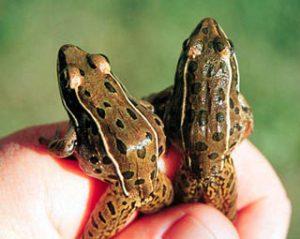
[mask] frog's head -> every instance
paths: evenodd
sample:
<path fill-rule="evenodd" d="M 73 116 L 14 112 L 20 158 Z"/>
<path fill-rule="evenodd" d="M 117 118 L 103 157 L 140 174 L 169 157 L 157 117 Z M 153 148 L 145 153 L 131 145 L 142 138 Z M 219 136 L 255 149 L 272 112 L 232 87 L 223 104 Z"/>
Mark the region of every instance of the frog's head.
<path fill-rule="evenodd" d="M 62 46 L 59 50 L 58 54 L 57 67 L 58 81 L 63 104 L 69 114 L 74 120 L 79 117 L 80 113 L 84 111 L 84 103 L 82 103 L 82 99 L 87 99 L 87 102 L 92 97 L 97 86 L 111 71 L 109 61 L 105 55 L 99 54 L 89 54 L 78 47 L 73 45 L 68 44 Z"/>
<path fill-rule="evenodd" d="M 233 46 L 231 42 L 227 37 L 224 32 L 214 19 L 210 18 L 206 18 L 200 22 L 191 34 L 189 38 L 184 41 L 181 55 L 178 64 L 176 77 L 179 79 L 187 75 L 193 76 L 199 80 L 203 80 L 218 81 L 222 79 L 228 82 L 229 86 L 232 79 L 232 72 L 231 59 L 233 55 Z"/>
<path fill-rule="evenodd" d="M 183 46 L 183 50 L 187 56 L 187 57 L 191 58 L 195 58 L 200 57 L 203 55 L 209 55 L 210 58 L 229 58 L 233 52 L 233 46 L 231 41 L 229 40 L 224 32 L 218 24 L 213 18 L 205 18 L 200 22 L 191 34 L 189 38 L 184 41 Z"/>

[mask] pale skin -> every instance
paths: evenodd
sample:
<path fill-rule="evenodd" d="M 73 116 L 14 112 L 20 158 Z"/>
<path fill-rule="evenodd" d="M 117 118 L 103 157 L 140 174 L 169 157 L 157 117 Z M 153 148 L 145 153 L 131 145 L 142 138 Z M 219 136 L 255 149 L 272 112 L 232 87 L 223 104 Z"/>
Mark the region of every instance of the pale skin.
<path fill-rule="evenodd" d="M 78 237 L 90 213 L 98 199 L 105 190 L 107 185 L 84 175 L 78 167 L 76 161 L 65 159 L 56 159 L 50 156 L 45 148 L 38 143 L 39 136 L 52 137 L 57 127 L 62 128 L 64 124 L 54 124 L 26 129 L 0 140 L 0 238 L 21 239 L 29 238 L 60 239 L 74 239 Z M 237 238 L 248 239 L 262 239 L 266 238 L 277 239 L 286 238 L 291 214 L 291 206 L 285 190 L 274 170 L 264 156 L 248 141 L 244 141 L 234 152 L 233 156 L 238 176 L 238 216 L 234 225 L 216 209 L 200 203 L 181 205 L 169 208 L 155 214 L 132 219 L 131 223 L 114 238 L 118 239 L 160 239 L 192 239 L 196 238 L 233 239 Z M 175 149 L 171 149 L 161 160 L 162 167 L 169 177 L 173 177 L 180 159 Z"/>

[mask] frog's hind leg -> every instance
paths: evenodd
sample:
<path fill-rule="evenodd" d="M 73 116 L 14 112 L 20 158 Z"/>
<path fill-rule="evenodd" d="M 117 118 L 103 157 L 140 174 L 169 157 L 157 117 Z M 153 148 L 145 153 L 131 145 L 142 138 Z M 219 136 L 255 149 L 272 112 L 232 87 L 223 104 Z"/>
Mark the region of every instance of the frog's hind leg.
<path fill-rule="evenodd" d="M 213 206 L 219 210 L 224 214 L 232 221 L 234 221 L 236 217 L 236 203 L 237 199 L 236 178 L 236 174 L 232 158 L 230 156 L 226 156 L 223 160 L 223 166 L 217 174 L 213 174 L 205 179 L 200 179 L 200 185 L 203 190 L 202 193 L 202 202 L 209 204 Z"/>
<path fill-rule="evenodd" d="M 199 190 L 199 186 L 197 177 L 190 171 L 188 167 L 183 164 L 178 172 L 179 172 L 176 176 L 174 184 L 175 196 L 175 203 L 180 203 L 185 202 L 183 203 L 198 202 L 199 200 L 199 191 L 203 190 Z"/>
<path fill-rule="evenodd" d="M 146 199 L 142 202 L 142 207 L 138 209 L 141 212 L 147 214 L 153 213 L 158 211 L 164 207 L 169 206 L 173 201 L 174 194 L 172 184 L 169 178 L 164 174 L 160 172 L 158 172 L 157 179 L 156 190 Z"/>
<path fill-rule="evenodd" d="M 116 234 L 119 230 L 123 228 L 126 223 L 134 213 L 137 206 L 137 200 L 133 197 L 125 197 L 121 188 L 116 186 L 111 186 L 106 192 L 100 199 L 97 204 L 90 216 L 89 220 L 85 227 L 82 239 L 104 239 L 109 238 Z"/>

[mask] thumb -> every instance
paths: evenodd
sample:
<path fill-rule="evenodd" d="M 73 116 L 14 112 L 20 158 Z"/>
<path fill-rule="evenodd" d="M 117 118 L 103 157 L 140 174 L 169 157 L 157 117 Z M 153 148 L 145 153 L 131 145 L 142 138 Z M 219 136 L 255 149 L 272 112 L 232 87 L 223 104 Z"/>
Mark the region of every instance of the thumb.
<path fill-rule="evenodd" d="M 115 239 L 127 238 L 136 239 L 144 238 L 142 239 L 156 239 L 160 238 L 165 239 L 193 239 L 197 238 L 210 239 L 235 239 L 239 238 L 238 234 L 232 223 L 220 212 L 214 208 L 203 204 L 186 204 L 165 210 L 157 214 L 146 216 L 134 222 L 115 237 Z"/>

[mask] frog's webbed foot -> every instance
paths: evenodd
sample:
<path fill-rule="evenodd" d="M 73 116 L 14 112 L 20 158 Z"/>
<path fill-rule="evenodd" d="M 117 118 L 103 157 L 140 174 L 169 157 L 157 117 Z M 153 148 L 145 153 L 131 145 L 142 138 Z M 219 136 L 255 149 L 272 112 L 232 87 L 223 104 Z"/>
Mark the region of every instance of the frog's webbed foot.
<path fill-rule="evenodd" d="M 156 190 L 146 199 L 142 202 L 142 206 L 138 210 L 143 213 L 147 214 L 156 212 L 163 208 L 164 207 L 169 206 L 173 201 L 174 193 L 172 184 L 168 177 L 164 174 L 160 172 L 158 172 L 157 179 L 157 183 Z"/>
<path fill-rule="evenodd" d="M 68 157 L 72 155 L 75 149 L 77 143 L 75 130 L 71 125 L 65 135 L 61 138 L 60 137 L 60 130 L 56 129 L 55 136 L 51 139 L 49 139 L 42 137 L 39 138 L 39 143 L 46 146 L 51 154 L 52 155 L 56 157 L 63 158 L 64 158 Z"/>
<path fill-rule="evenodd" d="M 82 236 L 82 239 L 104 239 L 109 238 L 116 234 L 119 230 L 123 228 L 130 218 L 134 213 L 138 203 L 136 198 L 132 196 L 126 197 L 123 193 L 122 189 L 117 186 L 112 186 L 107 189 L 105 194 L 101 197 L 93 211 L 90 216 L 88 223 L 87 223 Z"/>

